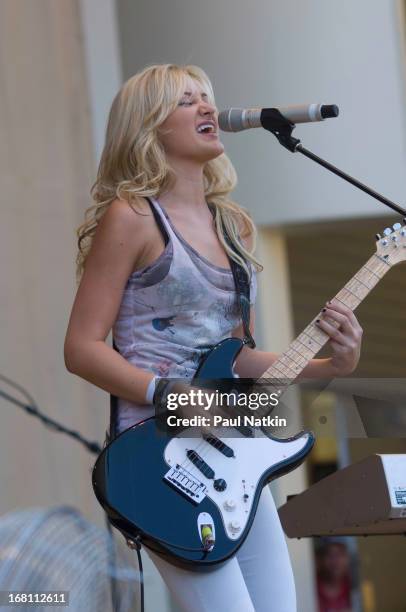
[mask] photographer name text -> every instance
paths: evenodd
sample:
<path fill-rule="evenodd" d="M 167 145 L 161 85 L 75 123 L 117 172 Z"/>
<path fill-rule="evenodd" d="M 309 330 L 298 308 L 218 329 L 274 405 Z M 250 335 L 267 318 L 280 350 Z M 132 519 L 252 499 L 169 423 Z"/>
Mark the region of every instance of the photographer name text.
<path fill-rule="evenodd" d="M 179 417 L 175 415 L 171 415 L 167 417 L 167 425 L 170 427 L 209 427 L 213 426 L 230 427 L 287 427 L 287 419 L 276 416 L 272 417 L 268 415 L 262 417 L 258 417 L 251 415 L 238 415 L 234 417 L 223 417 L 219 415 L 215 415 L 207 416 L 197 415 L 190 417 Z"/>

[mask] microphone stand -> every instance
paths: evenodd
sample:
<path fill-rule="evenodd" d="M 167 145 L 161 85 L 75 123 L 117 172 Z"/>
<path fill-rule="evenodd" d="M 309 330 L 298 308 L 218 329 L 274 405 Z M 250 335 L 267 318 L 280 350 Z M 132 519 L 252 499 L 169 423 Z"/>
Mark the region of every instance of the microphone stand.
<path fill-rule="evenodd" d="M 261 116 L 261 121 L 263 128 L 274 134 L 282 146 L 293 152 L 299 152 L 329 170 L 335 174 L 384 204 L 401 215 L 406 217 L 406 210 L 377 192 L 367 186 L 313 153 L 309 150 L 303 147 L 299 139 L 292 137 L 292 132 L 295 127 L 295 124 L 286 119 L 277 109 L 263 109 Z"/>

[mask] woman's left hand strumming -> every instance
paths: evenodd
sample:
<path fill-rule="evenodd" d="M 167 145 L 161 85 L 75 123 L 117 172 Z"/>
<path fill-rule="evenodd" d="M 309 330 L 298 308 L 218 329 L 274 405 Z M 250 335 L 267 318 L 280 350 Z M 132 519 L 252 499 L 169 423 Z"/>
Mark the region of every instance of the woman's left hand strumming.
<path fill-rule="evenodd" d="M 352 310 L 336 300 L 333 299 L 331 302 L 327 302 L 325 308 L 322 309 L 320 316 L 316 323 L 324 332 L 330 336 L 329 345 L 332 349 L 331 366 L 336 376 L 344 376 L 352 373 L 355 369 L 359 361 L 361 349 L 362 329 Z"/>

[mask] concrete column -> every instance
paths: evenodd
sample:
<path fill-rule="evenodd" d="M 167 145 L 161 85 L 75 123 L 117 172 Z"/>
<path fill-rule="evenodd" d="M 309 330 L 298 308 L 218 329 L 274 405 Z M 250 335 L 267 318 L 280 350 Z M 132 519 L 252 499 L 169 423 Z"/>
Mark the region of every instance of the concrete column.
<path fill-rule="evenodd" d="M 96 169 L 104 144 L 105 132 L 109 110 L 113 99 L 122 84 L 121 58 L 116 17 L 116 5 L 114 0 L 79 0 L 87 81 L 89 90 L 89 104 L 94 157 L 93 156 L 94 168 Z M 144 570 L 145 592 L 145 603 L 146 609 L 157 610 L 168 612 L 174 609 L 168 590 L 155 567 L 146 553 L 142 552 Z M 135 551 L 132 555 L 132 562 L 137 568 L 137 559 Z M 107 404 L 108 396 L 103 393 L 103 403 Z"/>
<path fill-rule="evenodd" d="M 2 305 L 0 373 L 22 385 L 33 397 L 43 412 L 93 439 L 102 439 L 107 406 L 105 394 L 90 391 L 65 369 L 63 354 L 63 342 L 75 289 L 75 230 L 89 201 L 88 191 L 92 179 L 93 163 L 87 102 L 88 96 L 77 2 L 69 0 L 43 0 L 33 3 L 22 0 L 4 0 L 0 5 L 0 72 L 2 87 L 0 102 L 0 169 L 2 188 L 2 204 L 0 208 L 0 248 Z M 81 509 L 91 521 L 98 512 L 98 505 L 91 490 L 89 470 L 94 458 L 74 440 L 46 429 L 39 421 L 1 399 L 0 460 L 2 489 L 1 512 L 21 507 L 67 503 Z M 22 399 L 23 395 L 1 381 L 1 387 Z"/>
<path fill-rule="evenodd" d="M 257 346 L 261 350 L 267 350 L 279 353 L 286 349 L 293 339 L 293 328 L 289 281 L 289 272 L 285 239 L 282 231 L 264 228 L 259 229 L 257 254 L 265 270 L 258 275 L 258 295 L 256 317 L 258 321 L 258 327 L 255 336 L 261 339 Z M 296 587 L 298 595 L 298 612 L 306 612 L 316 609 L 315 592 L 314 562 L 311 542 L 307 540 L 287 540 L 294 571 Z M 291 473 L 273 482 L 271 488 L 277 507 L 285 503 L 288 495 L 299 493 L 307 488 L 306 468 L 302 465 Z M 289 392 L 289 408 L 293 408 L 297 416 L 295 425 L 298 431 L 302 428 L 302 424 L 298 394 L 292 388 Z"/>

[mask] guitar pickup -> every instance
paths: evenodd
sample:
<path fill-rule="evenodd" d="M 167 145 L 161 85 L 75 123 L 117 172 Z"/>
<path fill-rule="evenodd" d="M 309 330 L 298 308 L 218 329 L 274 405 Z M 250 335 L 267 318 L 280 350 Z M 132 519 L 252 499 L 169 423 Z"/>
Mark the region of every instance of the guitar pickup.
<path fill-rule="evenodd" d="M 215 473 L 212 468 L 208 465 L 196 451 L 192 450 L 188 450 L 186 454 L 188 458 L 203 474 L 206 478 L 210 479 L 214 479 Z"/>
<path fill-rule="evenodd" d="M 211 445 L 217 450 L 225 456 L 230 458 L 235 456 L 233 449 L 226 444 L 219 438 L 210 434 L 203 435 L 203 439 Z"/>

